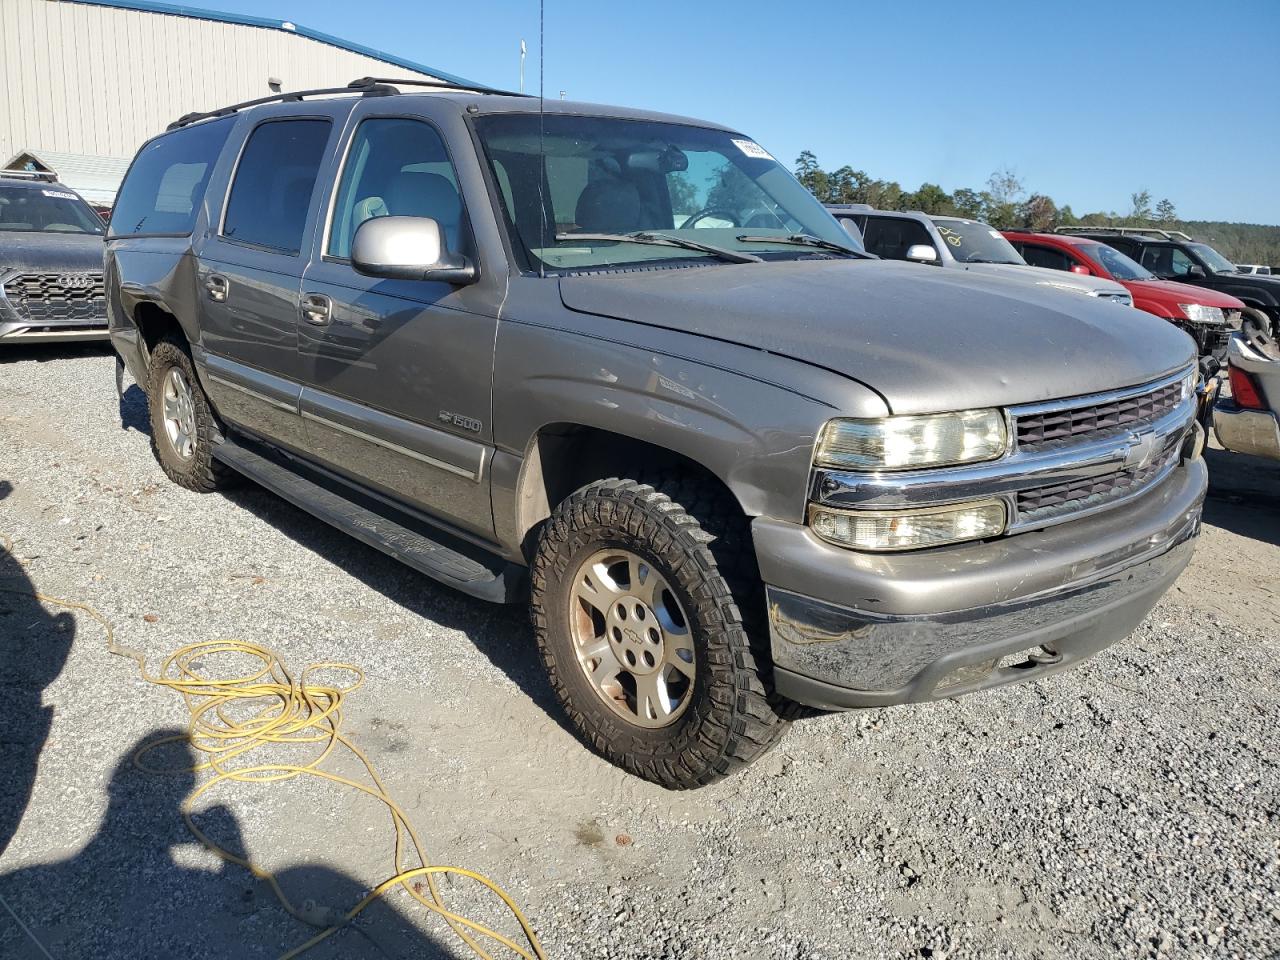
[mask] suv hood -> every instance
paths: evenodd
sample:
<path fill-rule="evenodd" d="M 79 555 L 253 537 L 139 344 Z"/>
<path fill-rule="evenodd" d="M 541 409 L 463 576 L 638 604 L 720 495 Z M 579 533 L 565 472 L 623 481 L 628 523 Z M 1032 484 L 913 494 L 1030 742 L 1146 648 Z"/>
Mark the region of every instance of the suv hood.
<path fill-rule="evenodd" d="M 957 262 L 957 266 L 976 274 L 1006 277 L 1036 284 L 1050 288 L 1089 295 L 1100 294 L 1128 296 L 1128 291 L 1119 283 L 1108 279 L 1047 268 L 1016 264 L 967 263 Z"/>
<path fill-rule="evenodd" d="M 1074 396 L 1140 384 L 1194 363 L 1195 342 L 1167 321 L 1116 303 L 1044 289 L 1035 284 L 890 261 L 807 261 L 803 260 L 566 277 L 559 279 L 562 302 L 571 310 L 713 338 L 775 353 L 841 373 L 879 392 L 895 414 L 923 413 L 1023 403 Z"/>
<path fill-rule="evenodd" d="M 0 273 L 8 273 L 11 269 L 20 272 L 60 272 L 65 270 L 102 272 L 105 248 L 103 235 L 33 232 L 0 232 Z"/>

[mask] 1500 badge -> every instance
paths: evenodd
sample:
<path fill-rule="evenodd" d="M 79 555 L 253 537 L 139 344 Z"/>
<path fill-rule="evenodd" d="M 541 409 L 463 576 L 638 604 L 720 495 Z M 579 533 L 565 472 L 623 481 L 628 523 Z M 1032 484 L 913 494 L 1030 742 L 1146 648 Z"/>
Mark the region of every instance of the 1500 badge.
<path fill-rule="evenodd" d="M 477 419 L 450 412 L 445 410 L 441 410 L 438 415 L 438 419 L 442 422 L 468 431 L 477 433 L 481 431 L 482 427 L 482 422 Z"/>

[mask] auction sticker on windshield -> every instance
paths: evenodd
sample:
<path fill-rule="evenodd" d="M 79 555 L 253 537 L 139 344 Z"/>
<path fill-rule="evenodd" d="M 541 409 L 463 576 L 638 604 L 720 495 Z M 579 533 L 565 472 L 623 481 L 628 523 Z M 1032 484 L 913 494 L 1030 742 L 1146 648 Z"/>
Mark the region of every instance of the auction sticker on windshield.
<path fill-rule="evenodd" d="M 76 195 L 72 193 L 48 190 L 41 190 L 42 194 L 49 197 L 72 200 L 77 199 Z"/>
<path fill-rule="evenodd" d="M 740 149 L 743 153 L 752 158 L 760 159 L 773 160 L 772 156 L 755 142 L 743 139 L 732 139 L 732 143 Z"/>

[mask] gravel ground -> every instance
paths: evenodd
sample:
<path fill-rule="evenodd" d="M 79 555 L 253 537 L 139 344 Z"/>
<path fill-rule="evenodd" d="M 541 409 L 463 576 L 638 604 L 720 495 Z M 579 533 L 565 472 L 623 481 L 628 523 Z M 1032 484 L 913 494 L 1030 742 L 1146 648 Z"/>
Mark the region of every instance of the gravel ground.
<path fill-rule="evenodd" d="M 158 660 L 184 642 L 233 636 L 273 646 L 295 669 L 319 660 L 348 659 L 366 670 L 366 685 L 350 698 L 344 721 L 420 829 L 432 858 L 485 872 L 516 896 L 555 958 L 949 958 L 1280 957 L 1280 779 L 1274 746 L 1280 703 L 1280 466 L 1211 451 L 1213 488 L 1195 562 L 1134 636 L 1068 674 L 959 701 L 823 717 L 798 723 L 776 751 L 741 776 L 693 793 L 672 794 L 625 775 L 584 750 L 563 726 L 537 662 L 522 610 L 491 607 L 441 588 L 254 487 L 202 497 L 167 483 L 148 451 L 144 399 L 135 386 L 118 405 L 105 348 L 8 349 L 0 358 L 0 528 L 17 560 L 0 553 L 0 582 L 91 604 L 113 623 L 119 640 Z M 0 957 L 274 957 L 314 932 L 283 912 L 265 883 L 208 855 L 189 835 L 178 810 L 192 775 L 146 776 L 128 765 L 136 745 L 186 720 L 178 696 L 142 682 L 131 662 L 107 655 L 102 630 L 83 613 L 0 593 L 0 676 L 11 733 L 0 727 L 0 807 L 30 801 L 0 864 Z M 295 901 L 342 908 L 390 872 L 389 823 L 377 803 L 328 783 L 296 781 L 276 786 L 228 786 L 199 799 L 196 821 L 213 836 L 275 872 Z M 463 957 L 445 926 L 398 892 L 308 957 Z M 480 918 L 497 916 L 471 886 L 447 883 L 451 905 Z M 41 701 L 53 715 L 32 787 L 21 747 L 45 721 Z"/>

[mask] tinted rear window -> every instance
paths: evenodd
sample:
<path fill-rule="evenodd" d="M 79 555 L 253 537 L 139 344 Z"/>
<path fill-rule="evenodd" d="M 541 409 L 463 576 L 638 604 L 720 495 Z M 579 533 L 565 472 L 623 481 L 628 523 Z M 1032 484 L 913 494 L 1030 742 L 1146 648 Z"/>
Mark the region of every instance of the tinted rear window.
<path fill-rule="evenodd" d="M 158 138 L 143 147 L 135 159 L 118 193 L 110 224 L 110 235 L 167 234 L 185 235 L 191 233 L 212 170 L 234 123 L 234 117 L 192 126 Z"/>
<path fill-rule="evenodd" d="M 310 202 L 330 130 L 330 122 L 324 119 L 265 121 L 252 132 L 242 153 L 228 199 L 222 233 L 226 237 L 290 254 L 300 252 Z"/>

